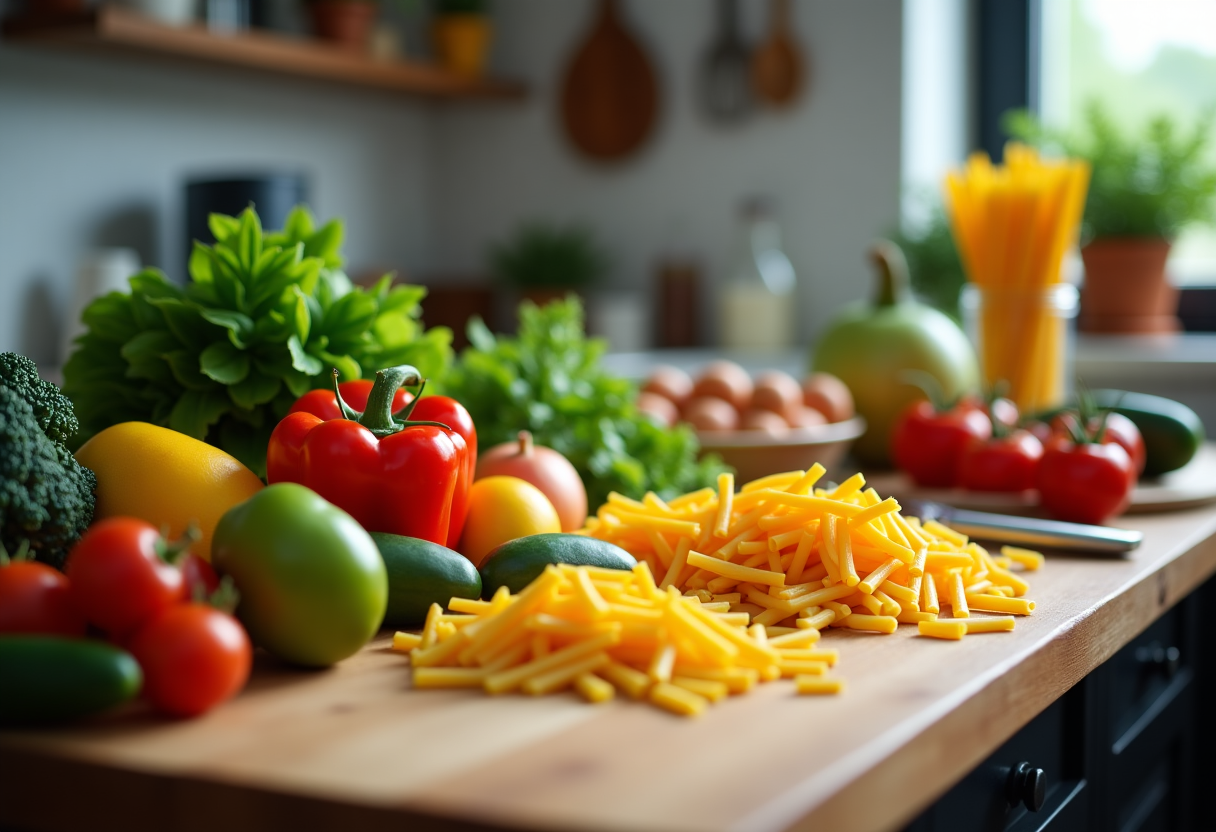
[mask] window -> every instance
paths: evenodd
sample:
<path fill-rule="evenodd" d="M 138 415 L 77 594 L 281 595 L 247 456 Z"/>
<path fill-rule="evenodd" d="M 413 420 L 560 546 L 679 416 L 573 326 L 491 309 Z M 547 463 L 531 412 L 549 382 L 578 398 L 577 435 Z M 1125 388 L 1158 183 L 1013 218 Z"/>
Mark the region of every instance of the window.
<path fill-rule="evenodd" d="M 1080 123 L 1085 106 L 1096 98 L 1118 123 L 1130 129 L 1140 129 L 1149 118 L 1163 113 L 1172 117 L 1184 130 L 1190 130 L 1205 108 L 1216 108 L 1216 1 L 1201 0 L 1039 0 L 1041 25 L 1038 105 L 1042 119 L 1051 126 L 1068 129 Z M 1174 281 L 1180 284 L 1216 284 L 1216 228 L 1188 228 L 1177 241 L 1168 267 Z M 1208 148 L 1211 161 L 1216 165 L 1216 135 Z"/>

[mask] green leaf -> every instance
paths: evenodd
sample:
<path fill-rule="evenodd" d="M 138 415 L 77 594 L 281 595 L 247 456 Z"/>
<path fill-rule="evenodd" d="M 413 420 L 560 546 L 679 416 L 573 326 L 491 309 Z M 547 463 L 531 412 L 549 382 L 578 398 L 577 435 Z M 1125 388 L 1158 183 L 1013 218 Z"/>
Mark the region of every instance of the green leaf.
<path fill-rule="evenodd" d="M 238 218 L 216 213 L 211 213 L 208 218 L 208 222 L 209 228 L 213 236 L 218 242 L 223 243 L 239 231 L 240 225 Z"/>
<path fill-rule="evenodd" d="M 282 381 L 277 378 L 265 375 L 255 371 L 249 373 L 247 377 L 242 381 L 229 387 L 228 392 L 232 400 L 237 406 L 246 410 L 251 410 L 272 400 L 282 387 Z"/>
<path fill-rule="evenodd" d="M 200 313 L 200 309 L 186 301 L 175 298 L 158 298 L 150 301 L 163 315 L 168 328 L 179 341 L 193 351 L 199 351 L 214 339 L 217 333 L 216 327 L 205 320 Z"/>
<path fill-rule="evenodd" d="M 199 356 L 200 369 L 207 376 L 225 385 L 234 385 L 246 378 L 250 369 L 250 360 L 248 355 L 235 347 L 226 339 L 211 344 Z"/>
<path fill-rule="evenodd" d="M 164 330 L 148 330 L 136 335 L 123 345 L 120 352 L 123 358 L 130 362 L 162 358 L 169 352 L 179 349 L 180 345 L 176 338 L 169 332 Z"/>
<path fill-rule="evenodd" d="M 111 292 L 94 300 L 83 310 L 82 319 L 90 333 L 104 340 L 122 344 L 141 331 L 132 310 L 130 295 L 119 292 Z"/>
<path fill-rule="evenodd" d="M 253 319 L 242 313 L 234 311 L 214 309 L 201 309 L 200 314 L 203 319 L 213 324 L 226 328 L 229 332 L 230 341 L 238 348 L 245 348 L 254 332 L 255 326 Z"/>
<path fill-rule="evenodd" d="M 211 284 L 213 280 L 212 257 L 209 248 L 198 241 L 194 241 L 188 264 L 188 271 L 192 279 L 197 283 Z"/>
<path fill-rule="evenodd" d="M 204 440 L 210 427 L 218 422 L 221 417 L 232 409 L 232 403 L 228 395 L 222 391 L 208 393 L 192 390 L 184 392 L 177 400 L 168 417 L 168 427 L 197 439 Z"/>
<path fill-rule="evenodd" d="M 293 368 L 307 375 L 314 376 L 324 371 L 324 366 L 320 360 L 306 352 L 298 336 L 292 335 L 288 340 L 287 344 L 291 353 Z"/>
<path fill-rule="evenodd" d="M 340 378 L 344 381 L 362 378 L 362 369 L 358 362 L 348 356 L 334 354 L 322 351 L 319 355 L 320 359 L 332 369 L 336 368 L 339 372 Z M 369 371 L 383 369 L 382 367 L 369 368 Z"/>
<path fill-rule="evenodd" d="M 199 368 L 200 363 L 198 353 L 188 350 L 177 350 L 166 353 L 164 357 L 177 381 L 188 390 L 194 390 L 205 391 L 215 389 L 217 385 L 215 381 L 203 375 Z"/>
<path fill-rule="evenodd" d="M 305 243 L 305 256 L 320 258 L 329 268 L 339 268 L 342 262 L 338 253 L 344 236 L 344 231 L 342 223 L 335 219 L 318 229 L 313 234 Z"/>
<path fill-rule="evenodd" d="M 239 219 L 239 229 L 236 244 L 238 259 L 244 273 L 248 275 L 253 273 L 257 262 L 262 252 L 262 230 L 260 220 L 255 211 L 251 207 L 243 211 Z"/>
<path fill-rule="evenodd" d="M 308 376 L 296 370 L 292 369 L 290 372 L 284 373 L 282 377 L 293 398 L 298 398 L 306 393 L 313 388 L 312 383 L 312 379 Z"/>

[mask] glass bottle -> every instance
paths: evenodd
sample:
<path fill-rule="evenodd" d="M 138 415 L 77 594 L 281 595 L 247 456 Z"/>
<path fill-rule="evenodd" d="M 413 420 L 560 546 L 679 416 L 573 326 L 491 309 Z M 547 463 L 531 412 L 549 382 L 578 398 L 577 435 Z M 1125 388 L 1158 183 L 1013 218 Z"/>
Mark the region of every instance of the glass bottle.
<path fill-rule="evenodd" d="M 725 348 L 775 351 L 789 348 L 794 344 L 797 297 L 797 280 L 795 270 L 782 248 L 781 230 L 767 205 L 762 200 L 749 200 L 741 210 L 739 235 L 729 274 L 723 288 L 721 302 L 722 341 Z"/>

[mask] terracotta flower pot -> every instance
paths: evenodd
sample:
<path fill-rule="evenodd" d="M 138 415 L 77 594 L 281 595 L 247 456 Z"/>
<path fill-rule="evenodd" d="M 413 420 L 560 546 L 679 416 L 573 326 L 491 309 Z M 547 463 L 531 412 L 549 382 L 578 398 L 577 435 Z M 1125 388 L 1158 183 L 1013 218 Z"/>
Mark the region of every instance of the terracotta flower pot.
<path fill-rule="evenodd" d="M 492 34 L 492 28 L 487 15 L 467 13 L 463 14 L 447 14 L 436 17 L 432 25 L 432 35 L 434 50 L 440 65 L 456 74 L 470 78 L 480 77 L 484 72 Z"/>
<path fill-rule="evenodd" d="M 319 38 L 345 50 L 361 52 L 367 52 L 371 30 L 378 16 L 378 7 L 376 3 L 363 0 L 314 0 L 309 5 L 314 31 Z"/>
<path fill-rule="evenodd" d="M 1171 244 L 1166 240 L 1150 238 L 1100 238 L 1081 249 L 1085 272 L 1078 329 L 1098 333 L 1155 333 L 1179 331 L 1180 327 L 1177 317 L 1178 290 L 1166 280 L 1165 267 Z"/>

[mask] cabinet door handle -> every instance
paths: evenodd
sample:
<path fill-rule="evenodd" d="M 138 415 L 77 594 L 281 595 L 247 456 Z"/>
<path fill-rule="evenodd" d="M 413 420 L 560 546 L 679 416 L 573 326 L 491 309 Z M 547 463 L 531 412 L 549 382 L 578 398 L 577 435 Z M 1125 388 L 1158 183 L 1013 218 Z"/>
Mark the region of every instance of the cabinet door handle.
<path fill-rule="evenodd" d="M 1006 796 L 1010 805 L 1023 804 L 1030 812 L 1036 812 L 1040 810 L 1045 802 L 1046 792 L 1046 776 L 1043 769 L 1034 767 L 1029 762 L 1021 762 L 1010 771 L 1006 786 Z"/>
<path fill-rule="evenodd" d="M 1137 661 L 1147 670 L 1156 670 L 1163 673 L 1168 678 L 1172 678 L 1177 672 L 1180 666 L 1180 650 L 1175 646 L 1164 647 L 1161 643 L 1155 641 L 1148 645 L 1137 648 L 1135 655 Z"/>

